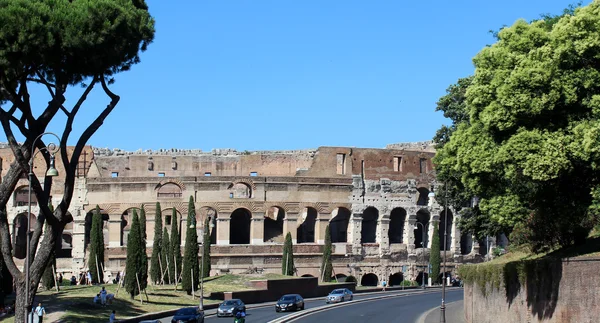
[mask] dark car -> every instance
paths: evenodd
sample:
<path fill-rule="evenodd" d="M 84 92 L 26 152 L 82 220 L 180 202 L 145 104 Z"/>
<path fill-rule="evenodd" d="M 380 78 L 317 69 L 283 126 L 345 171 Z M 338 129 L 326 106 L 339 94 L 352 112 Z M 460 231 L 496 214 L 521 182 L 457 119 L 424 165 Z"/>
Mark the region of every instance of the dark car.
<path fill-rule="evenodd" d="M 276 312 L 285 311 L 300 310 L 304 310 L 304 299 L 300 295 L 296 294 L 288 294 L 281 297 L 276 304 Z"/>
<path fill-rule="evenodd" d="M 218 308 L 217 311 L 217 315 L 218 317 L 229 316 L 235 316 L 236 313 L 240 312 L 244 312 L 246 311 L 246 307 L 244 303 L 239 299 L 230 299 L 232 300 L 227 300 L 221 303 Z"/>
<path fill-rule="evenodd" d="M 349 289 L 343 288 L 339 289 L 336 289 L 331 292 L 326 298 L 326 303 L 331 303 L 340 302 L 348 300 L 350 301 L 353 300 L 353 295 L 352 293 Z"/>
<path fill-rule="evenodd" d="M 199 323 L 204 323 L 204 312 L 197 307 L 188 307 L 186 308 L 182 308 L 177 311 L 174 316 L 171 322 L 174 323 L 192 323 L 190 322 Z"/>

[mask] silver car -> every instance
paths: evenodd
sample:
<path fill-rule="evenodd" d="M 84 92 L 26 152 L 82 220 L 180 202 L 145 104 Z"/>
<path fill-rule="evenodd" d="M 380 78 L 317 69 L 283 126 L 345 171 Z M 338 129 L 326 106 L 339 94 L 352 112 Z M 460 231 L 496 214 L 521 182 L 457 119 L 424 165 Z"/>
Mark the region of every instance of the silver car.
<path fill-rule="evenodd" d="M 326 303 L 333 303 L 340 302 L 353 299 L 353 295 L 351 291 L 346 288 L 342 288 L 344 289 L 336 289 L 331 292 L 326 298 Z"/>

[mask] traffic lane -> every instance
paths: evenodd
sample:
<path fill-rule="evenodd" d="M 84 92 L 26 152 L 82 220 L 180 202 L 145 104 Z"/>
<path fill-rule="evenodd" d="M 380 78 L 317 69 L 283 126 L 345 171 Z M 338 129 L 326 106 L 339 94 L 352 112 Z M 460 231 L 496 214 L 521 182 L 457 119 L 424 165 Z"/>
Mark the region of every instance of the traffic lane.
<path fill-rule="evenodd" d="M 266 322 L 288 314 L 291 312 L 281 312 L 279 313 L 275 312 L 275 306 L 274 303 L 257 308 L 248 308 L 247 311 L 248 318 L 255 322 Z M 411 289 L 413 290 L 378 292 L 363 294 L 354 294 L 352 299 L 357 300 L 373 297 L 380 295 L 387 295 L 404 294 L 422 290 Z M 323 297 L 305 300 L 305 309 L 326 305 L 325 300 L 325 295 Z M 227 321 L 226 318 L 217 318 L 216 315 L 205 317 L 205 322 L 220 322 Z M 172 315 L 171 317 L 160 319 L 161 323 L 171 323 Z M 216 309 L 205 310 L 206 315 L 216 314 Z"/>
<path fill-rule="evenodd" d="M 368 301 L 361 303 L 357 303 L 347 306 L 335 307 L 331 309 L 305 316 L 293 321 L 298 323 L 309 322 L 320 322 L 318 323 L 339 322 L 398 322 L 407 323 L 416 322 L 421 315 L 434 307 L 441 305 L 441 290 L 440 292 L 427 294 L 419 294 L 406 297 L 398 297 Z M 446 303 L 463 300 L 463 290 L 453 290 L 446 293 Z"/>

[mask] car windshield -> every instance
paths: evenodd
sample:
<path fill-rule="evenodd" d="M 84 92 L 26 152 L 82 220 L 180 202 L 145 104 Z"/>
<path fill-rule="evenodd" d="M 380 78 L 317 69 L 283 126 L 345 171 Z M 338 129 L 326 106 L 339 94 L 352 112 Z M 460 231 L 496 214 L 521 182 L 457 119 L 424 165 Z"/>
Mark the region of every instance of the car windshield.
<path fill-rule="evenodd" d="M 238 301 L 231 300 L 227 300 L 229 301 L 225 301 L 221 304 L 227 306 L 236 305 L 236 302 Z"/>
<path fill-rule="evenodd" d="M 176 315 L 195 315 L 196 313 L 196 309 L 194 308 L 185 308 L 178 310 L 176 313 Z"/>
<path fill-rule="evenodd" d="M 296 297 L 294 296 L 283 296 L 281 299 L 281 301 L 294 301 Z"/>
<path fill-rule="evenodd" d="M 336 289 L 338 290 L 334 290 L 330 293 L 333 294 L 343 294 L 344 292 L 344 290 L 340 289 Z"/>

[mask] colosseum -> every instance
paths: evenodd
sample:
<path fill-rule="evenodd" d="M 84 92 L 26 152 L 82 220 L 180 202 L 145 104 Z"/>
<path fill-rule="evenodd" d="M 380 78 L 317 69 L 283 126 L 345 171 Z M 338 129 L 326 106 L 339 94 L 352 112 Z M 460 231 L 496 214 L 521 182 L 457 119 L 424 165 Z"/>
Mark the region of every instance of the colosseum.
<path fill-rule="evenodd" d="M 189 196 L 194 198 L 198 224 L 209 218 L 211 237 L 212 274 L 268 272 L 280 273 L 283 238 L 288 232 L 293 236 L 296 275 L 318 277 L 326 229 L 329 224 L 333 248 L 334 276 L 340 280 L 349 275 L 357 277 L 362 285 L 377 285 L 385 280 L 392 286 L 404 279 L 421 281 L 422 276 L 427 270 L 431 239 L 435 226 L 439 226 L 443 252 L 447 255 L 449 272 L 459 263 L 480 261 L 490 248 L 490 244 L 474 241 L 469 234 L 461 234 L 456 225 L 455 213 L 449 208 L 444 224 L 444 209 L 433 197 L 439 187 L 432 162 L 435 151 L 430 142 L 392 144 L 383 149 L 344 147 L 322 147 L 310 150 L 282 151 L 238 151 L 231 149 L 214 149 L 209 152 L 194 150 L 123 151 L 86 147 L 77 170 L 76 189 L 70 209 L 74 219 L 65 229 L 62 241 L 57 250 L 57 270 L 69 275 L 86 269 L 86 245 L 89 241 L 92 211 L 99 205 L 104 219 L 104 232 L 107 251 L 104 270 L 107 279 L 122 270 L 125 264 L 127 238 L 132 210 L 144 206 L 147 216 L 147 250 L 150 255 L 154 236 L 154 215 L 159 201 L 165 227 L 169 228 L 175 221 L 185 228 Z M 23 176 L 9 203 L 9 220 L 11 224 L 14 258 L 22 264 L 25 252 L 28 187 L 27 179 Z M 14 159 L 9 148 L 5 145 L 0 148 L 3 176 Z M 52 202 L 57 203 L 62 194 L 61 176 L 53 180 Z M 40 157 L 34 161 L 36 175 L 42 176 L 46 166 Z M 35 219 L 37 209 L 34 195 L 31 218 Z M 443 241 L 444 225 L 448 230 L 446 250 Z M 206 228 L 197 226 L 199 236 Z M 185 230 L 182 230 L 182 245 L 185 240 Z"/>

